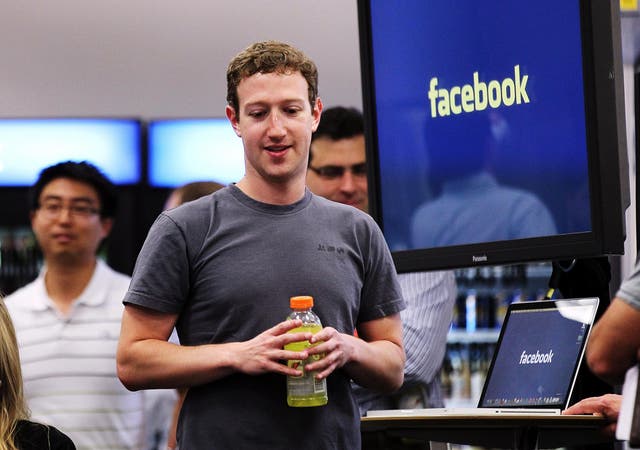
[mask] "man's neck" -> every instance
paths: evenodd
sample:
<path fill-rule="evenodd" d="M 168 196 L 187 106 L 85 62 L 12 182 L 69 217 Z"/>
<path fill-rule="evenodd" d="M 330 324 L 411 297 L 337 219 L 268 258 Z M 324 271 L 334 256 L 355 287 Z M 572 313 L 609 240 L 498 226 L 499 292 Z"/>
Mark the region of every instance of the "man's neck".
<path fill-rule="evenodd" d="M 279 183 L 270 182 L 260 178 L 253 178 L 245 176 L 236 185 L 244 194 L 257 201 L 268 204 L 277 205 L 287 205 L 292 204 L 300 200 L 304 197 L 305 189 L 305 181 L 303 176 L 300 181 L 296 180 L 288 180 L 287 182 Z"/>
<path fill-rule="evenodd" d="M 48 295 L 60 311 L 66 315 L 70 310 L 73 303 L 82 293 L 90 282 L 96 267 L 97 262 L 95 258 L 92 261 L 81 264 L 64 264 L 54 261 L 46 261 L 47 270 L 45 276 L 45 285 Z"/>

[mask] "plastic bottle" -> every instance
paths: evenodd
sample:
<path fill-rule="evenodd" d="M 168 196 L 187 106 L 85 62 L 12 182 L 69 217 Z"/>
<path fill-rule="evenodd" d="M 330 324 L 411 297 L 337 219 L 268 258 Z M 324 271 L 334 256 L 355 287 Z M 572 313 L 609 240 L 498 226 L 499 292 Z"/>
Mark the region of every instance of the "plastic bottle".
<path fill-rule="evenodd" d="M 326 379 L 316 380 L 314 372 L 308 372 L 304 370 L 305 365 L 321 357 L 318 355 L 312 355 L 306 361 L 294 360 L 288 360 L 289 367 L 295 367 L 303 371 L 303 375 L 297 377 L 287 376 L 287 402 L 289 406 L 296 407 L 302 407 L 321 406 L 327 404 L 328 399 Z M 286 319 L 299 319 L 303 322 L 302 326 L 291 330 L 290 333 L 301 332 L 310 332 L 314 334 L 322 329 L 322 325 L 317 315 L 312 311 L 313 303 L 313 297 L 309 296 L 296 296 L 290 298 L 290 306 L 292 311 Z M 295 351 L 301 351 L 313 345 L 307 341 L 301 341 L 285 345 L 285 349 Z"/>

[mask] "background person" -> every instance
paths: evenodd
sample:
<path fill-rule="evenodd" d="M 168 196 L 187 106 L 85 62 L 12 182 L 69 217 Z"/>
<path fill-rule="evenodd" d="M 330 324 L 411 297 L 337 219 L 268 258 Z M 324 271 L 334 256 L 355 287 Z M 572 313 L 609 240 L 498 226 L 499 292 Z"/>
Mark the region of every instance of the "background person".
<path fill-rule="evenodd" d="M 388 409 L 417 407 L 424 408 L 445 406 L 440 381 L 440 370 L 446 350 L 446 338 L 450 325 L 457 292 L 454 273 L 450 271 L 434 271 L 399 274 L 398 277 L 407 306 L 401 313 L 406 360 L 403 386 L 396 394 L 384 395 L 356 386 L 355 391 L 363 416 L 369 409 Z M 312 192 L 337 202 L 350 205 L 368 213 L 368 188 L 363 115 L 358 109 L 338 106 L 324 110 L 319 125 L 312 138 L 306 182 Z"/>
<path fill-rule="evenodd" d="M 224 187 L 226 185 L 213 181 L 196 181 L 184 184 L 172 190 L 165 204 L 164 209 L 172 209 L 184 203 L 189 202 L 210 194 Z"/>
<path fill-rule="evenodd" d="M 498 142 L 493 132 L 489 116 L 481 112 L 430 120 L 425 125 L 427 154 L 429 158 L 429 171 L 428 178 L 434 196 L 417 207 L 411 220 L 411 244 L 413 248 L 427 248 L 552 235 L 557 233 L 556 224 L 550 210 L 534 192 L 501 183 L 494 172 L 491 155 Z"/>
<path fill-rule="evenodd" d="M 23 384 L 20 363 L 19 352 L 14 328 L 4 303 L 0 297 L 0 450 L 75 450 L 75 446 L 69 437 L 53 427 L 29 421 L 29 411 L 24 398 Z"/>
<path fill-rule="evenodd" d="M 241 180 L 212 194 L 161 214 L 152 227 L 139 256 L 125 304 L 118 356 L 118 374 L 128 388 L 189 387 L 177 425 L 179 446 L 190 450 L 224 448 L 285 448 L 302 441 L 307 449 L 360 449 L 360 418 L 351 390 L 351 380 L 376 390 L 392 392 L 402 385 L 404 360 L 399 312 L 404 306 L 389 250 L 375 221 L 358 210 L 315 196 L 304 187 L 311 136 L 320 119 L 322 104 L 317 95 L 317 70 L 315 64 L 300 51 L 286 44 L 271 41 L 253 44 L 233 58 L 227 69 L 227 118 L 244 145 L 245 175 Z M 325 356 L 305 367 L 327 381 L 329 403 L 323 407 L 291 408 L 286 403 L 285 375 L 297 376 L 301 373 L 282 362 L 318 354 Z M 283 319 L 289 314 L 289 297 L 303 294 L 315 297 L 314 309 L 325 327 L 317 333 L 287 333 L 302 323 Z M 307 340 L 319 344 L 301 352 L 283 350 L 285 344 Z M 181 345 L 166 342 L 175 324 Z M 355 328 L 362 339 L 352 336 Z"/>
<path fill-rule="evenodd" d="M 141 449 L 144 425 L 143 397 L 141 392 L 133 393 L 126 390 L 117 377 L 115 359 L 123 307 L 121 302 L 129 284 L 129 277 L 114 271 L 97 257 L 98 249 L 111 230 L 117 207 L 117 197 L 114 185 L 94 166 L 86 162 L 67 161 L 45 168 L 40 174 L 31 191 L 31 225 L 44 258 L 44 266 L 37 279 L 7 297 L 6 304 L 15 326 L 22 364 L 26 400 L 35 420 L 57 427 L 71 438 L 79 449 L 117 448 L 122 449 Z"/>

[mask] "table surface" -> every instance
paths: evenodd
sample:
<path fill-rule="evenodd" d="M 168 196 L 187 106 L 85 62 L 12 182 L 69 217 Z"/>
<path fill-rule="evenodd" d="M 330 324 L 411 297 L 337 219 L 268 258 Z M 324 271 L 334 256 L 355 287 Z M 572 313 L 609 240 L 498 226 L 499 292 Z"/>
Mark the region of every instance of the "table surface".
<path fill-rule="evenodd" d="M 372 433 L 381 432 L 391 435 L 432 441 L 500 448 L 553 448 L 598 443 L 614 442 L 613 438 L 602 435 L 601 428 L 609 422 L 604 417 L 589 415 L 552 415 L 548 416 L 513 414 L 502 414 L 489 416 L 468 414 L 462 415 L 430 415 L 363 417 L 361 423 L 362 433 Z"/>

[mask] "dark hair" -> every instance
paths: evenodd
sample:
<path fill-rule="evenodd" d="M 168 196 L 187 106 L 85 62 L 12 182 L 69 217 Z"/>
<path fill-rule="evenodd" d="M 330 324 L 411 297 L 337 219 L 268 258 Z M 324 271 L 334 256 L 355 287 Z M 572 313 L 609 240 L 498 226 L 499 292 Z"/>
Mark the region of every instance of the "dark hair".
<path fill-rule="evenodd" d="M 118 197 L 116 189 L 114 185 L 97 167 L 86 161 L 78 162 L 70 161 L 66 161 L 47 167 L 41 171 L 37 180 L 30 190 L 30 209 L 33 211 L 39 208 L 39 198 L 42 191 L 50 182 L 60 178 L 66 178 L 87 184 L 94 188 L 98 195 L 100 202 L 100 216 L 103 218 L 112 218 L 116 215 Z"/>
<path fill-rule="evenodd" d="M 175 189 L 175 191 L 179 196 L 181 204 L 195 200 L 199 198 L 210 194 L 225 187 L 223 184 L 212 181 L 198 181 L 196 182 L 191 182 L 183 185 Z"/>
<path fill-rule="evenodd" d="M 321 117 L 317 130 L 312 135 L 311 142 L 318 138 L 324 137 L 334 141 L 350 138 L 364 134 L 364 121 L 362 113 L 358 109 L 339 106 L 328 108 L 323 111 Z M 309 162 L 312 158 L 311 150 L 309 153 Z"/>
<path fill-rule="evenodd" d="M 352 137 L 364 134 L 363 114 L 357 109 L 338 106 L 325 109 L 322 113 L 320 122 L 317 129 L 312 135 L 312 141 L 317 138 L 322 137 L 327 137 L 333 140 L 338 140 Z"/>
<path fill-rule="evenodd" d="M 428 180 L 434 195 L 439 195 L 445 182 L 455 179 L 464 179 L 488 169 L 487 165 L 491 147 L 494 144 L 488 115 L 483 112 L 475 112 L 461 116 L 451 116 L 444 118 L 427 118 L 424 130 L 426 141 L 426 154 L 429 159 Z"/>
<path fill-rule="evenodd" d="M 239 103 L 237 89 L 241 81 L 257 73 L 277 73 L 286 74 L 299 71 L 308 83 L 308 97 L 312 109 L 318 95 L 318 72 L 315 63 L 302 52 L 288 44 L 276 41 L 265 41 L 252 44 L 233 58 L 227 67 L 227 103 L 239 114 Z"/>

